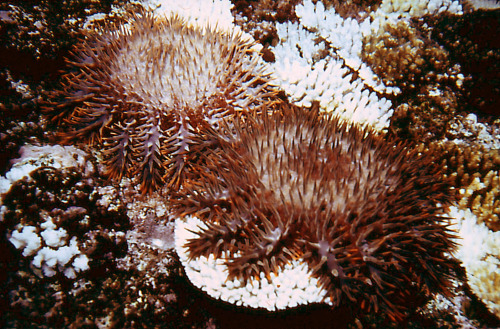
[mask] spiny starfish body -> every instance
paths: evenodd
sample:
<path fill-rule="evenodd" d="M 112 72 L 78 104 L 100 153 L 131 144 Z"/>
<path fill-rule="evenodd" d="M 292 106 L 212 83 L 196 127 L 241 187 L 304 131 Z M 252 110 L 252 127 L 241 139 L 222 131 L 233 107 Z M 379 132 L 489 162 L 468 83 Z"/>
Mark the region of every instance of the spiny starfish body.
<path fill-rule="evenodd" d="M 433 292 L 446 292 L 455 262 L 445 255 L 455 247 L 443 214 L 452 198 L 448 183 L 442 178 L 440 168 L 434 164 L 432 155 L 419 153 L 396 141 L 388 141 L 370 129 L 340 122 L 335 118 L 319 115 L 316 111 L 284 105 L 268 114 L 264 113 L 236 123 L 230 134 L 219 138 L 219 148 L 205 153 L 206 165 L 198 178 L 189 181 L 179 194 L 177 204 L 179 218 L 176 231 L 176 248 L 192 282 L 215 297 L 252 307 L 285 308 L 300 304 L 323 302 L 336 306 L 348 304 L 369 312 L 383 310 L 392 320 L 401 320 L 416 296 L 428 297 Z M 205 275 L 222 278 L 222 282 L 208 284 Z"/>
<path fill-rule="evenodd" d="M 98 34 L 91 35 L 76 47 L 74 60 L 70 62 L 72 71 L 66 75 L 64 88 L 51 94 L 46 107 L 48 114 L 65 130 L 60 135 L 64 143 L 79 139 L 92 143 L 98 142 L 102 145 L 108 177 L 119 179 L 124 175 L 137 177 L 143 192 L 154 190 L 166 182 L 172 188 L 178 188 L 185 171 L 193 138 L 208 126 L 216 128 L 221 118 L 228 118 L 256 109 L 274 95 L 268 75 L 260 64 L 252 43 L 243 40 L 240 35 L 221 33 L 214 29 L 189 26 L 178 17 L 162 18 L 147 13 L 134 15 L 129 24 L 108 26 Z"/>

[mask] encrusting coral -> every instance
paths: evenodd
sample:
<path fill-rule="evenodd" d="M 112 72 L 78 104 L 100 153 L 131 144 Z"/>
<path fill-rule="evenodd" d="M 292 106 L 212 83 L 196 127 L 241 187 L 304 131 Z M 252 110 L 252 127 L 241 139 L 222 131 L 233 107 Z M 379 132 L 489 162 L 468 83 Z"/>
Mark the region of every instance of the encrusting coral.
<path fill-rule="evenodd" d="M 222 137 L 212 132 L 211 140 L 218 144 L 216 150 L 204 151 L 204 168 L 197 177 L 189 178 L 177 196 L 176 249 L 191 281 L 212 296 L 241 305 L 274 309 L 282 309 L 310 303 L 327 303 L 334 306 L 345 305 L 368 312 L 382 312 L 393 320 L 402 320 L 420 297 L 424 300 L 434 292 L 446 293 L 456 262 L 444 254 L 453 250 L 452 234 L 443 215 L 453 198 L 447 181 L 443 180 L 440 167 L 433 165 L 433 154 L 417 152 L 397 141 L 388 141 L 370 129 L 344 123 L 333 117 L 319 115 L 318 111 L 287 105 L 280 105 L 269 114 L 260 113 L 225 129 L 228 133 Z"/>
<path fill-rule="evenodd" d="M 64 80 L 64 88 L 51 94 L 45 106 L 48 115 L 65 131 L 60 133 L 61 141 L 66 142 L 80 139 L 93 143 L 99 142 L 102 147 L 108 176 L 119 179 L 123 176 L 137 176 L 143 192 L 154 190 L 165 183 L 170 187 L 177 187 L 181 181 L 194 136 L 207 126 L 216 127 L 220 119 L 238 115 L 242 112 L 254 110 L 275 94 L 267 74 L 250 42 L 244 40 L 237 34 L 219 32 L 215 29 L 189 26 L 180 18 L 173 16 L 169 18 L 154 16 L 148 13 L 134 15 L 128 24 L 118 26 L 112 25 L 82 41 L 75 49 L 75 59 L 70 61 L 71 68 Z"/>

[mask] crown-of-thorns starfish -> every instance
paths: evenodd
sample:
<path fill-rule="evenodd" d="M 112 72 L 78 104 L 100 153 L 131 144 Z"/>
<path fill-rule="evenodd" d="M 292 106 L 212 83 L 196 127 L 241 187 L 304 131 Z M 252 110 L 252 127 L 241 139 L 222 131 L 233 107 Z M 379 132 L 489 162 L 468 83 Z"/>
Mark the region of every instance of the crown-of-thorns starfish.
<path fill-rule="evenodd" d="M 260 64 L 252 42 L 244 41 L 239 34 L 221 33 L 214 29 L 189 26 L 178 17 L 160 18 L 147 13 L 133 16 L 129 24 L 108 26 L 98 33 L 89 36 L 75 47 L 74 59 L 69 62 L 71 70 L 64 78 L 64 88 L 51 94 L 45 107 L 49 115 L 64 129 L 60 136 L 65 143 L 79 138 L 91 143 L 99 142 L 103 149 L 108 177 L 119 179 L 124 175 L 137 177 L 143 192 L 150 191 L 165 183 L 177 189 L 183 177 L 193 139 L 206 126 L 216 127 L 221 119 L 236 116 L 243 112 L 256 109 L 275 94 L 268 75 Z"/>
<path fill-rule="evenodd" d="M 401 143 L 388 141 L 367 128 L 339 122 L 336 118 L 321 116 L 313 110 L 282 105 L 271 114 L 262 113 L 226 129 L 231 134 L 211 137 L 219 142 L 218 149 L 204 153 L 205 168 L 196 178 L 187 180 L 185 186 L 177 195 L 176 248 L 188 276 L 192 283 L 214 297 L 227 301 L 256 308 L 281 309 L 303 304 L 323 302 L 336 306 L 347 304 L 367 312 L 382 310 L 390 319 L 401 320 L 416 296 L 428 297 L 435 292 L 446 293 L 455 261 L 445 255 L 455 248 L 443 214 L 451 198 L 448 185 L 430 154 L 420 154 Z"/>

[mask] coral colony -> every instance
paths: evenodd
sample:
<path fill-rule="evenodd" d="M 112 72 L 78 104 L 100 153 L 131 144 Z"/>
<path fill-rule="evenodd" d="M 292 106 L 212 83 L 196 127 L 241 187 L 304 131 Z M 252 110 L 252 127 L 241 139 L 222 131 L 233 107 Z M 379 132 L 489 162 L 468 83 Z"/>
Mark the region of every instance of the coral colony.
<path fill-rule="evenodd" d="M 22 190 L 23 200 L 2 200 L 4 204 L 15 205 L 18 209 L 1 220 L 9 221 L 9 217 L 20 217 L 23 224 L 11 232 L 9 240 L 16 248 L 21 250 L 24 257 L 34 256 L 31 264 L 34 272 L 46 277 L 51 277 L 59 272 L 70 278 L 75 278 L 77 273 L 89 269 L 87 255 L 81 252 L 78 244 L 77 237 L 69 235 L 67 230 L 62 227 L 58 227 L 60 214 L 56 215 L 56 205 L 68 204 L 68 200 L 63 200 L 61 196 L 45 198 L 52 192 L 38 189 L 37 193 L 26 190 Z M 0 193 L 6 192 L 3 187 L 14 185 L 11 191 L 17 189 L 23 189 L 23 185 L 30 181 L 36 181 L 35 177 L 44 176 L 48 170 L 56 171 L 62 168 L 69 167 L 79 168 L 82 172 L 86 170 L 83 166 L 86 154 L 72 146 L 47 146 L 41 147 L 26 145 L 21 148 L 22 159 L 15 162 L 13 167 L 5 177 L 0 178 Z M 26 216 L 21 209 L 33 206 L 38 203 L 45 204 L 49 209 L 43 209 L 40 214 Z M 69 216 L 82 208 L 70 206 L 65 215 Z M 57 178 L 63 180 L 63 176 Z"/>
<path fill-rule="evenodd" d="M 206 151 L 206 166 L 194 181 L 188 181 L 179 194 L 178 212 L 185 218 L 178 221 L 176 231 L 176 248 L 191 281 L 214 297 L 252 307 L 266 307 L 270 310 L 323 301 L 334 306 L 349 303 L 360 305 L 366 311 L 384 310 L 393 320 L 401 319 L 414 295 L 446 291 L 453 261 L 444 255 L 454 246 L 443 214 L 450 200 L 449 185 L 440 179 L 442 172 L 432 164 L 434 157 L 408 150 L 400 143 L 387 141 L 370 129 L 339 122 L 336 118 L 320 116 L 317 111 L 283 105 L 269 116 L 265 113 L 244 122 L 237 120 L 232 136 L 219 137 L 219 150 Z"/>
<path fill-rule="evenodd" d="M 150 14 L 133 16 L 129 25 L 109 26 L 98 35 L 92 35 L 76 47 L 76 58 L 70 64 L 77 70 L 67 74 L 65 88 L 52 94 L 50 102 L 46 107 L 53 120 L 65 128 L 60 135 L 63 143 L 82 138 L 90 143 L 100 142 L 103 148 L 108 177 L 119 179 L 123 176 L 137 176 L 143 192 L 155 190 L 165 183 L 171 187 L 177 187 L 182 179 L 185 166 L 189 166 L 188 158 L 193 136 L 199 133 L 207 126 L 216 126 L 221 118 L 234 116 L 246 111 L 253 110 L 273 94 L 268 77 L 258 60 L 251 43 L 241 39 L 239 35 L 219 33 L 209 28 L 205 29 L 188 26 L 178 17 L 158 18 Z"/>

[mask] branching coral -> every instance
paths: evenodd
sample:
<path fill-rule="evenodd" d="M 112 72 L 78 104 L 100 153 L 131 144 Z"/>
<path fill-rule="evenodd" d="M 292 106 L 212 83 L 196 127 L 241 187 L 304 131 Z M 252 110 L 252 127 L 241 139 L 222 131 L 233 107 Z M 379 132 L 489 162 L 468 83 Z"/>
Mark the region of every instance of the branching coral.
<path fill-rule="evenodd" d="M 393 25 L 389 24 L 383 27 L 380 32 L 369 36 L 363 40 L 362 60 L 371 66 L 379 78 L 388 86 L 396 86 L 404 90 L 419 87 L 428 71 L 432 70 L 435 75 L 445 73 L 448 65 L 448 53 L 429 41 L 425 42 L 417 30 L 409 25 L 409 23 L 403 21 Z"/>
<path fill-rule="evenodd" d="M 109 210 L 99 197 L 99 192 L 93 190 L 93 179 L 91 173 L 80 174 L 81 167 L 57 168 L 49 166 L 43 166 L 30 171 L 31 166 L 27 160 L 24 166 L 30 175 L 15 180 L 7 193 L 3 194 L 2 228 L 6 234 L 9 241 L 27 261 L 32 272 L 41 277 L 53 277 L 59 274 L 71 279 L 75 278 L 79 272 L 89 270 L 89 262 L 92 261 L 94 265 L 113 254 L 119 255 L 124 245 L 124 232 L 109 232 L 110 229 L 117 230 L 125 228 L 128 222 L 121 205 Z M 47 147 L 44 152 L 51 151 L 56 154 L 57 147 Z M 16 168 L 14 168 L 7 175 L 14 179 Z M 70 157 L 67 161 L 75 160 Z M 68 155 L 59 153 L 63 157 Z"/>
<path fill-rule="evenodd" d="M 439 0 L 419 1 L 409 0 L 411 1 L 401 0 L 383 0 L 378 10 L 388 13 L 393 13 L 398 16 L 414 17 L 427 15 L 430 14 L 432 15 L 437 13 L 446 11 L 461 14 L 462 12 L 462 8 L 461 1 L 453 0 Z"/>
<path fill-rule="evenodd" d="M 461 210 L 454 207 L 451 210 L 454 221 L 454 225 L 459 233 L 460 239 L 460 246 L 457 252 L 457 258 L 461 260 L 467 272 L 467 282 L 471 289 L 486 305 L 490 311 L 500 318 L 500 296 L 498 293 L 498 288 L 500 284 L 500 251 L 498 247 L 500 244 L 500 232 L 491 231 L 482 223 L 478 223 L 476 217 L 468 210 Z"/>
<path fill-rule="evenodd" d="M 500 227 L 500 153 L 497 149 L 488 150 L 483 147 L 472 146 L 459 146 L 453 143 L 448 143 L 439 148 L 443 164 L 447 167 L 447 175 L 453 180 L 453 184 L 459 193 L 460 199 L 458 205 L 464 210 L 469 209 L 477 216 L 479 225 L 483 223 L 493 231 L 499 231 Z"/>
<path fill-rule="evenodd" d="M 284 308 L 306 303 L 325 302 L 335 306 L 346 305 L 366 311 L 382 311 L 392 319 L 400 321 L 417 296 L 423 300 L 433 292 L 446 292 L 454 261 L 444 255 L 454 248 L 443 214 L 446 205 L 453 199 L 432 155 L 412 150 L 395 141 L 387 141 L 369 129 L 338 122 L 336 118 L 320 116 L 317 111 L 281 105 L 272 115 L 261 114 L 244 121 L 237 121 L 234 128 L 228 128 L 230 135 L 219 137 L 214 133 L 212 139 L 218 140 L 219 150 L 205 152 L 206 167 L 179 192 L 176 212 L 181 216 L 176 227 L 176 247 L 188 275 L 194 283 L 215 297 L 253 307 Z M 290 295 L 296 296 L 287 304 Z"/>
<path fill-rule="evenodd" d="M 452 61 L 449 53 L 435 41 L 427 37 L 430 33 L 429 28 L 422 23 L 422 19 L 409 21 L 403 20 L 396 23 L 388 22 L 382 25 L 378 33 L 368 35 L 363 40 L 362 60 L 375 72 L 377 76 L 385 85 L 397 88 L 401 91 L 393 100 L 395 107 L 394 114 L 391 119 L 390 131 L 400 136 L 421 141 L 443 138 L 448 128 L 448 124 L 458 110 L 464 107 L 463 86 L 466 77 L 461 72 L 460 66 Z"/>
<path fill-rule="evenodd" d="M 235 20 L 238 24 L 242 25 L 245 30 L 253 35 L 254 39 L 259 41 L 264 47 L 264 59 L 271 62 L 275 60 L 273 55 L 267 47 L 274 45 L 278 42 L 278 38 L 275 23 L 276 22 L 284 23 L 282 22 L 296 21 L 295 8 L 299 0 L 283 1 L 275 1 L 271 0 L 257 1 L 253 1 L 249 2 L 244 0 L 233 1 L 235 5 L 233 11 L 235 15 Z"/>
<path fill-rule="evenodd" d="M 275 93 L 269 85 L 269 79 L 252 48 L 252 43 L 242 40 L 238 35 L 219 32 L 213 29 L 188 26 L 178 17 L 164 18 L 145 14 L 134 16 L 129 25 L 109 26 L 97 35 L 91 35 L 75 49 L 75 59 L 70 63 L 75 70 L 66 75 L 63 90 L 52 93 L 46 107 L 49 114 L 65 131 L 59 135 L 65 143 L 79 138 L 92 143 L 99 142 L 103 149 L 107 175 L 118 179 L 124 176 L 136 176 L 143 192 L 154 190 L 164 183 L 171 187 L 178 187 L 182 179 L 192 145 L 193 137 L 208 126 L 216 127 L 221 118 L 234 116 L 257 108 Z"/>
<path fill-rule="evenodd" d="M 445 174 L 456 191 L 458 202 L 449 213 L 455 228 L 459 234 L 459 246 L 456 256 L 462 263 L 467 275 L 467 283 L 473 292 L 487 307 L 489 311 L 498 317 L 499 313 L 498 284 L 500 276 L 500 258 L 498 246 L 500 236 L 498 231 L 500 227 L 499 196 L 499 182 L 500 154 L 498 149 L 486 147 L 476 135 L 476 142 L 468 145 L 463 138 L 427 146 L 440 156 L 438 158 L 445 168 Z M 466 120 L 462 118 L 462 122 L 473 121 L 470 114 Z M 463 130 L 464 134 L 471 131 Z"/>
<path fill-rule="evenodd" d="M 345 20 L 331 8 L 326 10 L 320 1 L 314 6 L 311 1 L 306 1 L 302 4 L 296 6 L 296 13 L 299 18 L 299 23 L 289 23 L 277 24 L 276 28 L 281 42 L 271 50 L 275 53 L 276 60 L 273 66 L 277 80 L 290 97 L 290 100 L 297 104 L 308 106 L 313 102 L 317 101 L 323 110 L 332 112 L 346 119 L 360 123 L 369 124 L 378 129 L 383 129 L 387 126 L 392 113 L 390 101 L 384 97 L 385 93 L 391 94 L 396 91 L 379 83 L 370 68 L 360 60 L 360 54 L 363 34 L 370 33 L 370 22 L 365 20 L 362 24 L 352 19 Z"/>
<path fill-rule="evenodd" d="M 461 4 L 457 1 L 440 0 L 427 2 L 417 1 L 370 1 L 360 5 L 359 1 L 328 2 L 326 7 L 321 0 L 313 2 L 309 0 L 295 6 L 295 14 L 298 19 L 276 24 L 276 29 L 278 36 L 277 45 L 269 49 L 273 53 L 275 76 L 280 85 L 289 96 L 290 100 L 297 104 L 308 106 L 313 102 L 319 102 L 321 109 L 333 113 L 351 121 L 371 125 L 380 131 L 387 128 L 394 109 L 394 98 L 402 92 L 401 87 L 393 83 L 386 84 L 386 76 L 377 76 L 377 72 L 393 71 L 403 75 L 406 71 L 401 72 L 395 64 L 393 70 L 383 66 L 377 70 L 370 66 L 370 62 L 364 60 L 363 40 L 374 38 L 388 26 L 392 25 L 400 27 L 409 25 L 410 18 L 445 11 L 456 13 L 462 13 Z M 427 62 L 422 68 L 418 66 L 424 63 L 416 56 L 411 56 L 401 63 L 417 71 L 427 71 Z M 439 53 L 439 48 L 433 46 L 428 53 Z M 377 60 L 384 61 L 392 58 L 380 58 L 376 54 Z M 381 53 L 385 48 L 383 44 L 379 44 Z M 368 11 L 359 13 L 360 6 Z M 421 47 L 414 51 L 419 52 L 426 47 Z M 376 41 L 372 46 L 378 49 Z M 397 32 L 404 34 L 406 29 Z M 373 49 L 368 49 L 369 56 Z"/>

